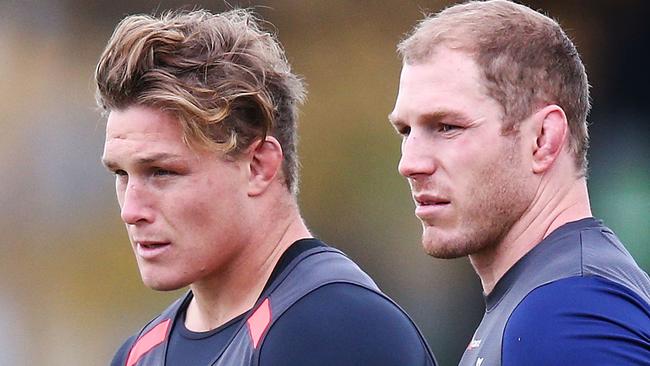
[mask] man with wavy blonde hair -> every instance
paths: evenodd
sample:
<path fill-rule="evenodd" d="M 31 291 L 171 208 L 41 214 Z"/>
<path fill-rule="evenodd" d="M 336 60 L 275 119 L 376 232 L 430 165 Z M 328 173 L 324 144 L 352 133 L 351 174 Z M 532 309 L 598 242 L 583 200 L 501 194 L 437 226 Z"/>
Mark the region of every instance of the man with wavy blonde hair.
<path fill-rule="evenodd" d="M 480 277 L 485 296 L 486 312 L 459 364 L 466 366 L 525 365 L 650 365 L 650 281 L 611 230 L 592 217 L 586 183 L 588 135 L 586 118 L 590 107 L 586 72 L 575 47 L 556 21 L 523 5 L 503 0 L 459 3 L 423 20 L 398 47 L 403 63 L 397 100 L 389 119 L 402 138 L 399 172 L 408 179 L 423 231 L 422 242 L 426 252 L 437 258 L 453 258 L 467 256 Z"/>
<path fill-rule="evenodd" d="M 292 71 L 276 38 L 259 27 L 258 22 L 248 11 L 235 10 L 215 15 L 202 10 L 190 12 L 171 12 L 158 17 L 142 15 L 129 16 L 119 23 L 99 61 L 96 71 L 98 103 L 108 115 L 103 163 L 115 176 L 117 198 L 144 284 L 156 290 L 173 290 L 189 285 L 189 291 L 123 344 L 112 361 L 113 366 L 178 365 L 283 365 L 435 365 L 423 337 L 407 315 L 377 288 L 373 281 L 345 255 L 312 237 L 300 215 L 297 203 L 298 167 L 296 152 L 296 112 L 305 95 L 302 82 Z"/>

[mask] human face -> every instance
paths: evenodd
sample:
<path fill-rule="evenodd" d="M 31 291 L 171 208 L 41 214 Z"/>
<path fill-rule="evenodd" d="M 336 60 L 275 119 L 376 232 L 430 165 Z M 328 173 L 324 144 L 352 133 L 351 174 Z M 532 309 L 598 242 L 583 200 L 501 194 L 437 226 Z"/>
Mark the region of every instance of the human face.
<path fill-rule="evenodd" d="M 189 148 L 184 142 L 180 123 L 171 116 L 155 109 L 139 106 L 133 106 L 123 110 L 115 110 L 110 113 L 107 124 L 103 161 L 107 168 L 115 174 L 116 191 L 122 219 L 125 224 L 143 281 L 149 287 L 160 290 L 172 290 L 197 282 L 213 279 L 228 269 L 228 264 L 240 255 L 246 239 L 245 190 L 245 171 L 243 163 L 239 160 L 225 159 L 221 153 Z"/>
<path fill-rule="evenodd" d="M 388 118 L 402 137 L 399 173 L 408 179 L 415 204 L 415 213 L 423 225 L 423 246 L 430 255 L 440 258 L 451 258 L 480 253 L 499 244 L 515 222 L 521 217 L 531 199 L 530 184 L 525 183 L 529 176 L 523 162 L 525 153 L 516 133 L 504 134 L 502 130 L 502 108 L 496 101 L 485 94 L 477 65 L 469 55 L 460 51 L 442 48 L 427 60 L 413 64 L 405 64 L 402 71 L 396 106 Z"/>

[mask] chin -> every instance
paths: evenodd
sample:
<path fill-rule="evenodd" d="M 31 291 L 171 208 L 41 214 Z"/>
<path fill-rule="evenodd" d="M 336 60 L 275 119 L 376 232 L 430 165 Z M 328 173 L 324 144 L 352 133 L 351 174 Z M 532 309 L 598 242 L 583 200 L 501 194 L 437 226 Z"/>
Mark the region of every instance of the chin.
<path fill-rule="evenodd" d="M 431 227 L 425 227 L 423 231 L 422 240 L 422 245 L 425 252 L 432 257 L 440 259 L 453 259 L 467 256 L 476 252 L 482 247 L 482 243 L 473 241 L 457 233 L 442 232 L 442 229 Z"/>
<path fill-rule="evenodd" d="M 187 284 L 183 282 L 176 278 L 170 279 L 161 278 L 161 276 L 156 276 L 141 274 L 142 280 L 145 286 L 154 290 L 159 291 L 173 291 L 187 286 Z"/>
<path fill-rule="evenodd" d="M 441 243 L 432 243 L 423 241 L 423 247 L 425 252 L 429 255 L 435 258 L 442 259 L 453 259 L 465 256 L 469 254 L 454 245 L 441 245 Z"/>
<path fill-rule="evenodd" d="M 156 284 L 152 285 L 145 283 L 145 285 L 153 290 L 158 291 L 173 291 L 184 287 L 186 286 L 181 286 L 162 284 Z"/>

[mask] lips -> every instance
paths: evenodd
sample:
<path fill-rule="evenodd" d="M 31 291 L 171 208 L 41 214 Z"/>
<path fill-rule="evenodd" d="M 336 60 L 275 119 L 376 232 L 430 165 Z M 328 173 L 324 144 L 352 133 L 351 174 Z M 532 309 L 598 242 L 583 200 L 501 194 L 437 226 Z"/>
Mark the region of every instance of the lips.
<path fill-rule="evenodd" d="M 169 245 L 169 243 L 167 242 L 161 242 L 143 241 L 137 241 L 136 243 L 140 246 L 144 247 L 146 249 L 152 249 L 159 248 L 163 246 Z"/>
<path fill-rule="evenodd" d="M 450 206 L 451 201 L 441 196 L 434 195 L 428 194 L 418 194 L 413 196 L 416 206 L 415 211 L 415 215 L 422 220 L 430 220 L 441 215 L 444 211 L 444 210 Z"/>
<path fill-rule="evenodd" d="M 442 205 L 449 204 L 450 200 L 444 198 L 439 196 L 426 194 L 418 194 L 413 197 L 415 202 L 417 206 L 421 206 Z"/>
<path fill-rule="evenodd" d="M 144 259 L 148 260 L 152 260 L 160 256 L 168 250 L 171 246 L 169 242 L 159 241 L 141 240 L 143 241 L 135 241 L 136 247 L 136 251 L 137 255 Z"/>

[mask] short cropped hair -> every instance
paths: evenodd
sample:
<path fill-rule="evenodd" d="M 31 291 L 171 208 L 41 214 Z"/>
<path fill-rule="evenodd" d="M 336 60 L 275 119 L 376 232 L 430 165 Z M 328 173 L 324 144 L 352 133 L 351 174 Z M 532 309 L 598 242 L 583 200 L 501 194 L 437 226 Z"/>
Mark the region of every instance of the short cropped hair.
<path fill-rule="evenodd" d="M 406 64 L 423 63 L 436 51 L 437 45 L 465 51 L 475 59 L 481 71 L 487 94 L 499 103 L 503 109 L 503 132 L 517 131 L 519 122 L 527 118 L 538 108 L 546 104 L 556 104 L 564 110 L 567 117 L 570 134 L 569 147 L 581 176 L 586 175 L 588 142 L 587 118 L 590 108 L 589 86 L 584 66 L 574 45 L 556 21 L 527 7 L 506 0 L 472 1 L 450 7 L 421 21 L 407 37 L 398 46 L 398 51 Z"/>
<path fill-rule="evenodd" d="M 167 12 L 159 16 L 134 15 L 124 18 L 117 26 L 98 62 L 95 74 L 98 105 L 106 112 L 125 109 L 134 105 L 153 107 L 172 114 L 182 125 L 184 142 L 193 147 L 201 147 L 224 152 L 227 156 L 235 157 L 255 141 L 269 135 L 274 136 L 282 146 L 284 157 L 282 168 L 286 186 L 293 195 L 297 193 L 298 178 L 297 139 L 296 129 L 298 108 L 305 98 L 305 88 L 300 78 L 293 73 L 281 46 L 273 34 L 263 30 L 254 15 L 248 10 L 237 9 L 218 14 L 202 10 L 187 12 Z"/>

